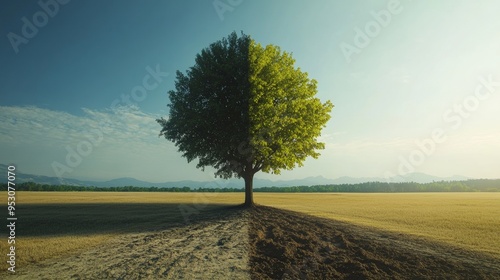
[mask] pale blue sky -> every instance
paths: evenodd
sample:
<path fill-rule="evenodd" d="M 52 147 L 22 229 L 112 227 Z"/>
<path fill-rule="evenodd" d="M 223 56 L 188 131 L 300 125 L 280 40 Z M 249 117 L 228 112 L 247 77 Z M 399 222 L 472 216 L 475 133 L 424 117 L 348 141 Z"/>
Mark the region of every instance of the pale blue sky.
<path fill-rule="evenodd" d="M 331 120 L 323 132 L 322 139 L 327 145 L 320 158 L 307 160 L 304 167 L 284 172 L 280 176 L 257 174 L 259 178 L 290 179 L 321 175 L 330 179 L 342 176 L 381 177 L 415 171 L 440 176 L 460 175 L 478 178 L 500 178 L 500 22 L 498 1 L 326 1 L 221 1 L 71 1 L 67 4 L 47 5 L 53 16 L 47 14 L 37 1 L 3 2 L 0 14 L 0 65 L 0 164 L 15 163 L 22 172 L 53 176 L 101 180 L 129 177 L 155 182 L 190 179 L 205 180 L 213 178 L 212 170 L 201 172 L 179 155 L 173 144 L 157 136 L 161 127 L 153 120 L 167 114 L 167 91 L 173 88 L 175 70 L 184 71 L 193 64 L 195 55 L 210 44 L 235 31 L 243 31 L 262 44 L 274 44 L 293 54 L 297 66 L 318 81 L 318 98 L 335 103 Z M 24 26 L 26 21 L 39 24 L 35 32 Z M 78 152 L 81 160 L 67 155 Z M 216 5 L 229 9 L 217 12 Z"/>

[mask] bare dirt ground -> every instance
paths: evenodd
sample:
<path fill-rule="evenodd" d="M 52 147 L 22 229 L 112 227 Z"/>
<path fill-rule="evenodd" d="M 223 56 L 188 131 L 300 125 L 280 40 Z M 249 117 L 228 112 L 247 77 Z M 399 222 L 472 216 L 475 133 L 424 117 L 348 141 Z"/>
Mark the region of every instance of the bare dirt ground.
<path fill-rule="evenodd" d="M 15 275 L 0 278 L 7 279 L 155 279 L 250 279 L 249 268 L 248 225 L 245 213 L 237 208 L 233 212 L 225 213 L 219 217 L 213 214 L 194 217 L 194 221 L 165 230 L 156 232 L 122 235 L 105 245 L 69 257 L 48 260 L 38 264 L 18 269 Z"/>
<path fill-rule="evenodd" d="M 217 213 L 203 213 L 194 216 L 189 224 L 172 225 L 169 229 L 139 233 L 130 233 L 121 235 L 107 244 L 57 259 L 51 259 L 40 263 L 18 268 L 15 275 L 0 274 L 1 279 L 500 279 L 500 260 L 490 256 L 457 248 L 402 234 L 386 232 L 328 219 L 323 219 L 285 210 L 262 206 L 249 209 L 229 208 Z"/>
<path fill-rule="evenodd" d="M 500 279 L 500 260 L 480 253 L 466 251 L 445 245 L 431 242 L 406 235 L 379 231 L 332 220 L 314 217 L 290 211 L 261 206 L 251 210 L 250 229 L 251 254 L 250 265 L 253 279 Z"/>

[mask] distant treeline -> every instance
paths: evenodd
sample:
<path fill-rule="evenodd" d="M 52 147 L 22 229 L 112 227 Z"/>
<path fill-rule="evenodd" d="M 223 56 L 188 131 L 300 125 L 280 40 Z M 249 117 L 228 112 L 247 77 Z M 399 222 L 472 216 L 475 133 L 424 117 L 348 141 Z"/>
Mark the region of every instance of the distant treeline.
<path fill-rule="evenodd" d="M 307 186 L 277 187 L 265 187 L 256 189 L 255 192 L 351 192 L 368 193 L 373 192 L 380 193 L 403 192 L 476 192 L 480 191 L 487 192 L 500 192 L 500 179 L 491 180 L 487 179 L 480 179 L 478 180 L 456 181 L 443 181 L 428 183 L 405 182 L 401 183 L 375 182 L 370 182 L 354 184 L 323 185 Z"/>
<path fill-rule="evenodd" d="M 455 181 L 443 181 L 421 184 L 423 183 L 406 182 L 402 183 L 372 182 L 353 184 L 323 185 L 308 186 L 272 187 L 265 187 L 255 188 L 253 192 L 282 192 L 286 193 L 299 192 L 336 192 L 359 193 L 368 193 L 372 192 L 379 193 L 402 192 L 500 192 L 500 179 L 476 179 L 478 180 Z M 57 185 L 39 184 L 31 182 L 26 182 L 15 185 L 17 191 L 92 191 L 97 192 L 101 191 L 108 192 L 243 192 L 244 188 L 198 188 L 192 189 L 186 186 L 180 187 L 164 188 L 152 186 L 148 187 L 125 186 L 121 187 L 102 187 L 90 186 L 90 187 L 66 185 Z M 0 188 L 4 191 L 7 190 L 7 183 L 3 183 Z"/>

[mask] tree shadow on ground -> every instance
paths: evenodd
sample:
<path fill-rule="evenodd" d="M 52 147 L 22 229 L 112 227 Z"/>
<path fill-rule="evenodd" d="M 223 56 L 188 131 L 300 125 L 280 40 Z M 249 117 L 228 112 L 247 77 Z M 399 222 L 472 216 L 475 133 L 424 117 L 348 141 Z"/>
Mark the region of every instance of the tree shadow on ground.
<path fill-rule="evenodd" d="M 252 209 L 249 229 L 251 274 L 253 279 L 451 279 L 500 279 L 500 263 L 498 259 L 482 253 L 470 251 L 434 241 L 403 234 L 385 231 L 324 218 L 320 218 L 296 212 L 264 206 L 259 206 Z"/>
<path fill-rule="evenodd" d="M 202 203 L 194 204 L 164 203 L 87 203 L 83 204 L 79 203 L 71 204 L 24 204 L 17 207 L 16 235 L 20 237 L 65 236 L 73 236 L 112 233 L 136 233 L 173 228 L 209 220 L 216 220 L 236 214 L 243 209 L 240 205 L 216 204 L 206 204 Z"/>

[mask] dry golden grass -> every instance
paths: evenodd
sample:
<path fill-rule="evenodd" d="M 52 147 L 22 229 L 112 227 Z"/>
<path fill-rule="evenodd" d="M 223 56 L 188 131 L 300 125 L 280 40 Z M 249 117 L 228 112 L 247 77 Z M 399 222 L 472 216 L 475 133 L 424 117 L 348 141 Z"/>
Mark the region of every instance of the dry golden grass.
<path fill-rule="evenodd" d="M 500 257 L 500 193 L 420 193 L 364 194 L 303 194 L 299 193 L 289 194 L 273 194 L 257 193 L 254 198 L 258 203 L 271 206 L 305 213 L 316 216 L 345 221 L 355 224 L 369 226 L 381 229 L 420 236 L 458 246 L 466 249 L 484 252 Z"/>
<path fill-rule="evenodd" d="M 17 192 L 16 198 L 18 203 L 23 204 L 49 204 L 62 203 L 66 204 L 71 203 L 145 203 L 194 203 L 233 204 L 242 203 L 244 199 L 244 193 L 185 193 L 163 192 Z M 0 198 L 6 200 L 6 193 L 1 193 Z"/>
<path fill-rule="evenodd" d="M 156 193 L 54 192 L 18 192 L 16 198 L 18 223 L 17 232 L 17 266 L 54 257 L 59 257 L 98 245 L 122 234 L 141 232 L 185 222 L 185 209 L 202 212 L 222 205 L 243 203 L 244 193 Z M 500 193 L 433 193 L 399 194 L 285 194 L 255 193 L 255 203 L 306 213 L 317 216 L 345 221 L 355 224 L 369 226 L 386 230 L 416 235 L 470 249 L 500 256 Z M 7 242 L 0 242 L 0 252 L 7 252 Z M 6 201 L 6 193 L 1 192 L 0 200 Z M 188 205 L 188 208 L 179 208 L 180 205 Z M 7 268 L 5 263 L 1 269 Z"/>
<path fill-rule="evenodd" d="M 194 193 L 151 193 L 143 192 L 139 193 L 115 192 L 16 192 L 16 215 L 18 219 L 16 229 L 16 266 L 22 266 L 28 263 L 38 262 L 45 259 L 60 257 L 101 244 L 122 234 L 144 232 L 149 230 L 162 228 L 175 223 L 185 223 L 185 216 L 211 209 L 219 205 L 240 203 L 244 198 L 244 194 Z M 10 246 L 7 242 L 0 242 L 0 252 L 7 253 Z M 1 201 L 7 201 L 6 192 L 0 192 Z M 3 272 L 9 266 L 3 262 L 0 266 Z M 0 237 L 5 240 L 5 230 Z M 188 207 L 179 208 L 180 204 Z"/>
<path fill-rule="evenodd" d="M 28 263 L 35 263 L 47 259 L 64 256 L 68 254 L 73 254 L 78 251 L 96 246 L 103 243 L 116 236 L 112 234 L 94 234 L 96 235 L 84 236 L 68 236 L 46 237 L 26 237 L 19 240 L 20 244 L 16 247 L 16 253 L 19 257 L 16 261 L 17 266 L 22 266 Z M 4 248 L 2 243 L 2 250 L 8 250 Z"/>

